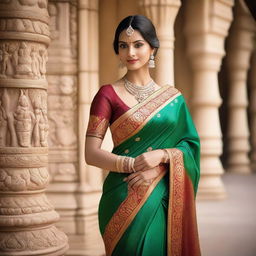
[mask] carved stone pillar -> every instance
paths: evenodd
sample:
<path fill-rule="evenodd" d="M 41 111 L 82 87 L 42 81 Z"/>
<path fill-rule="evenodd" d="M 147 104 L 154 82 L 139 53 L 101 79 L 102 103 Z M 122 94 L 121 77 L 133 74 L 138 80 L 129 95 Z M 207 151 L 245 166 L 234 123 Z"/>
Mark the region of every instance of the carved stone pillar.
<path fill-rule="evenodd" d="M 77 207 L 76 192 L 78 184 L 78 166 L 77 127 L 77 79 L 76 75 L 77 69 L 76 61 L 77 53 L 76 27 L 77 21 L 77 7 L 68 2 L 58 1 L 50 1 L 48 8 L 50 16 L 51 42 L 49 49 L 49 59 L 47 67 L 47 78 L 49 83 L 48 90 L 48 104 L 49 108 L 48 112 L 50 129 L 49 138 L 49 169 L 51 176 L 51 182 L 47 192 L 49 197 L 60 214 L 61 218 L 59 224 L 67 234 L 76 234 L 76 215 Z"/>
<path fill-rule="evenodd" d="M 242 0 L 237 0 L 235 5 L 234 14 L 234 21 L 231 27 L 227 47 L 227 64 L 229 80 L 229 93 L 228 106 L 229 110 L 228 119 L 228 129 L 227 133 L 228 145 L 227 150 L 228 154 L 227 165 L 228 171 L 243 173 L 250 173 L 250 162 L 248 154 L 250 150 L 249 139 L 249 133 L 247 111 L 248 102 L 247 87 L 247 75 L 249 67 L 251 53 L 254 47 L 253 37 L 255 34 L 255 26 L 256 24 L 246 6 Z"/>
<path fill-rule="evenodd" d="M 47 0 L 5 0 L 0 2 L 0 255 L 21 255 L 25 256 L 32 255 L 63 255 L 68 248 L 66 235 L 53 225 L 60 218 L 45 195 L 45 189 L 49 181 L 49 176 L 47 168 L 48 158 L 48 147 L 47 142 L 48 130 L 47 107 L 47 86 L 46 75 L 47 47 L 50 41 L 48 24 Z"/>
<path fill-rule="evenodd" d="M 249 107 L 250 115 L 250 128 L 251 148 L 251 152 L 250 156 L 251 162 L 251 170 L 256 173 L 256 82 L 255 84 L 256 78 L 256 44 L 254 39 L 254 51 L 252 57 L 250 72 L 249 80 L 250 92 L 250 103 Z"/>
<path fill-rule="evenodd" d="M 78 205 L 77 218 L 77 234 L 83 238 L 78 249 L 84 248 L 85 252 L 85 255 L 102 255 L 104 252 L 104 247 L 102 239 L 99 232 L 98 221 L 98 206 L 101 193 L 102 181 L 103 179 L 101 170 L 93 166 L 89 166 L 85 164 L 84 150 L 85 134 L 87 127 L 91 102 L 99 87 L 99 65 L 98 61 L 99 57 L 98 20 L 98 0 L 79 0 L 78 21 L 79 26 L 78 57 L 78 89 L 79 93 L 78 104 L 78 139 L 79 155 L 78 170 L 79 182 L 77 198 Z"/>
<path fill-rule="evenodd" d="M 157 0 L 159 1 L 151 0 L 140 0 L 140 5 L 146 16 L 151 19 L 156 28 L 158 37 L 160 41 L 160 49 L 158 50 L 157 57 L 155 75 L 155 79 L 157 83 L 161 85 L 168 84 L 174 85 L 174 24 L 179 8 L 181 4 L 180 0 L 163 0 L 165 1 Z"/>
<path fill-rule="evenodd" d="M 224 187 L 220 177 L 223 172 L 223 168 L 219 158 L 222 152 L 222 139 L 218 109 L 221 103 L 221 100 L 219 92 L 217 75 L 220 68 L 222 58 L 224 55 L 224 41 L 228 31 L 232 18 L 232 1 L 222 1 L 218 0 L 204 1 L 190 0 L 186 2 L 186 15 L 185 19 L 186 26 L 185 31 L 187 39 L 187 48 L 193 73 L 193 86 L 191 102 L 194 120 L 201 139 L 201 178 L 199 186 L 199 198 L 223 198 L 225 195 Z"/>

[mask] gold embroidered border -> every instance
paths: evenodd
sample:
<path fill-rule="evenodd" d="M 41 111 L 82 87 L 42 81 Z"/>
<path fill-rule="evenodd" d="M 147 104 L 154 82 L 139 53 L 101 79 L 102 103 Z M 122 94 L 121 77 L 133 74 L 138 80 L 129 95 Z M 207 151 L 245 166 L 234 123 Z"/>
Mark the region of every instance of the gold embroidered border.
<path fill-rule="evenodd" d="M 106 131 L 108 127 L 109 121 L 103 117 L 98 116 L 94 115 L 90 115 L 88 126 L 86 134 L 86 136 L 90 136 L 97 137 L 103 139 L 105 135 Z"/>
<path fill-rule="evenodd" d="M 129 190 L 127 198 L 125 199 L 114 214 L 111 219 L 107 225 L 104 233 L 103 238 L 105 244 L 106 256 L 111 256 L 112 253 L 116 245 L 124 233 L 127 228 L 131 223 L 134 218 L 146 201 L 153 190 L 166 173 L 166 171 L 162 171 L 160 175 L 149 185 L 142 185 L 134 189 Z"/>
<path fill-rule="evenodd" d="M 167 149 L 168 153 L 170 157 L 170 192 L 168 211 L 168 240 L 167 244 L 168 252 L 167 256 L 182 256 L 182 228 L 184 200 L 184 190 L 185 170 L 183 160 L 183 154 L 180 150 L 176 149 Z"/>
<path fill-rule="evenodd" d="M 158 94 L 148 98 L 143 102 L 135 107 L 129 110 L 113 123 L 110 127 L 112 134 L 113 142 L 115 147 L 122 143 L 124 141 L 131 137 L 142 129 L 145 125 L 158 111 L 169 103 L 181 94 L 176 88 L 169 86 L 165 86 Z"/>

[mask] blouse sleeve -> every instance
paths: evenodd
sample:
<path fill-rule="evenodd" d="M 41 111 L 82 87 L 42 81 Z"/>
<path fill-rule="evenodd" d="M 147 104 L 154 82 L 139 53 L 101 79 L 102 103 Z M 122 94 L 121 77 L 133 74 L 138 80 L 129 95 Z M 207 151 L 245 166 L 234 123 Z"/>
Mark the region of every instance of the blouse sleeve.
<path fill-rule="evenodd" d="M 86 136 L 90 136 L 97 137 L 103 139 L 109 125 L 109 121 L 111 117 L 112 110 L 110 102 L 107 96 L 104 86 L 99 89 L 92 102 L 90 110 L 90 114 Z"/>

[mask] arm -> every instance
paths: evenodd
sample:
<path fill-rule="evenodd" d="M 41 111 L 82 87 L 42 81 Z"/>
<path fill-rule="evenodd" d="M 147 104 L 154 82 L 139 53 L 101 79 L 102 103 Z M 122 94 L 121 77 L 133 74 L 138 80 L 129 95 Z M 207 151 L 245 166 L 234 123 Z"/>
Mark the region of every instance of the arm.
<path fill-rule="evenodd" d="M 92 102 L 90 112 L 90 116 L 89 120 L 86 134 L 85 149 L 85 159 L 88 164 L 101 168 L 116 172 L 125 172 L 129 173 L 134 171 L 134 158 L 126 156 L 122 156 L 116 155 L 105 150 L 101 149 L 102 141 L 106 133 L 112 113 L 112 102 L 108 92 L 109 88 L 103 85 L 95 96 Z"/>
<path fill-rule="evenodd" d="M 116 166 L 117 155 L 116 155 L 105 150 L 101 149 L 102 141 L 102 139 L 97 137 L 88 136 L 86 137 L 85 146 L 85 160 L 88 165 L 92 165 L 100 168 L 109 170 L 113 171 L 117 171 Z"/>

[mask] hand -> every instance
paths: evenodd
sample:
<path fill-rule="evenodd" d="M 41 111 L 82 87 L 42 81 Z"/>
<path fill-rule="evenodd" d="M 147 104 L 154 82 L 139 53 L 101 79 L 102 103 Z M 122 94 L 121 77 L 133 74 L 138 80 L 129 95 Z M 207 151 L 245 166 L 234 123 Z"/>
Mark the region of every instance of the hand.
<path fill-rule="evenodd" d="M 137 172 L 141 171 L 145 171 L 149 169 L 153 168 L 157 166 L 161 163 L 164 156 L 164 154 L 163 150 L 159 149 L 158 150 L 150 151 L 151 152 L 146 152 L 140 155 L 135 158 L 134 167 L 134 168 L 136 171 Z"/>
<path fill-rule="evenodd" d="M 145 171 L 141 171 L 137 172 L 131 174 L 125 178 L 124 179 L 128 184 L 128 188 L 134 188 L 134 187 L 142 185 L 144 183 L 148 184 L 152 183 L 153 179 L 157 177 L 162 171 L 163 170 L 159 167 L 155 167 Z"/>

